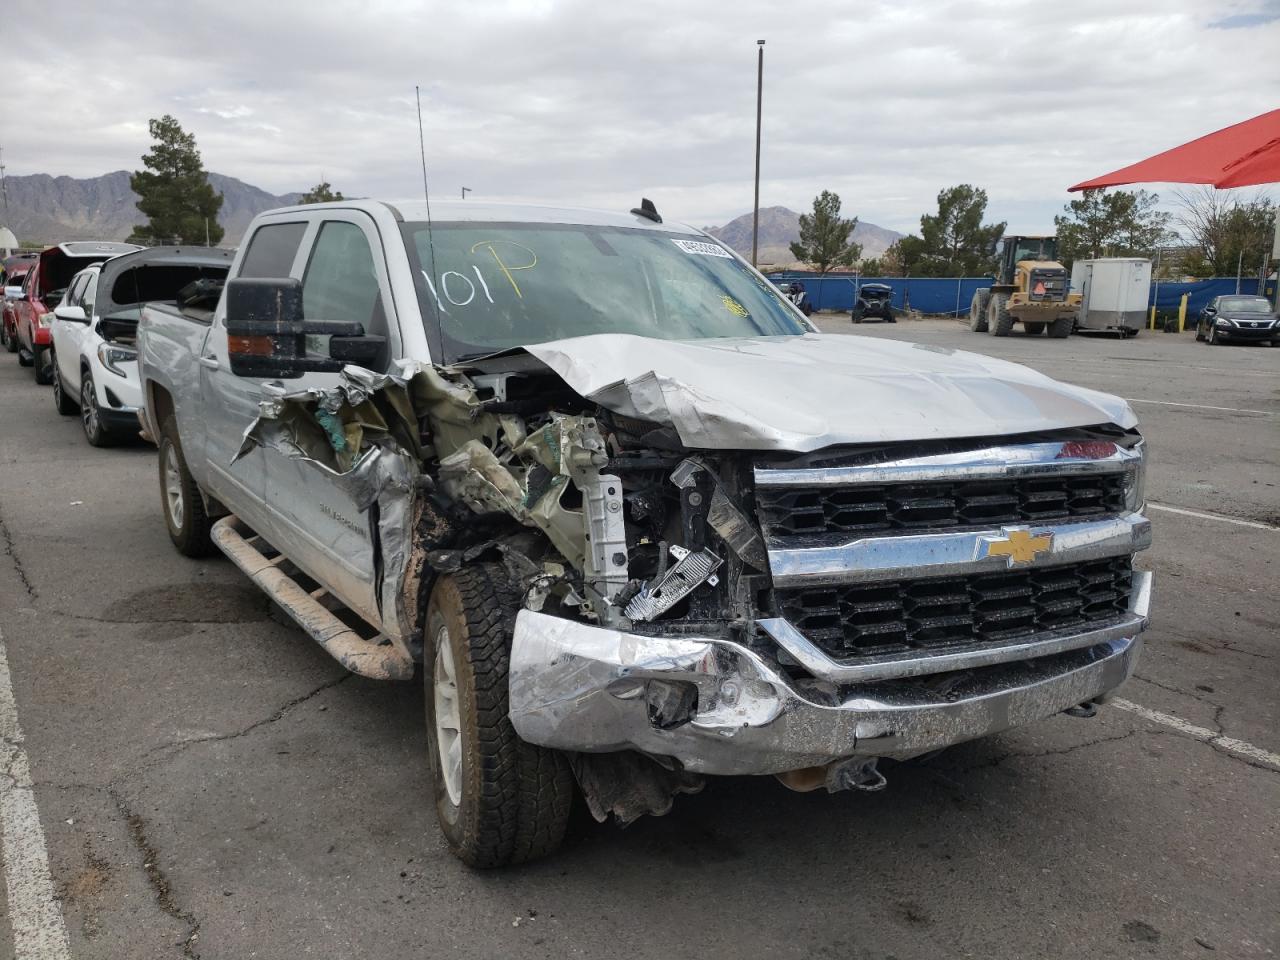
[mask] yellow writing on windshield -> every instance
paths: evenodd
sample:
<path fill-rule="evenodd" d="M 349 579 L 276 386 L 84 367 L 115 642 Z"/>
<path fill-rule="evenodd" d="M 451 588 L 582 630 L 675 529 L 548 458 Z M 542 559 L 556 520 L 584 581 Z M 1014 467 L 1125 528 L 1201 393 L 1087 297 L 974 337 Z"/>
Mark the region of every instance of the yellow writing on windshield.
<path fill-rule="evenodd" d="M 536 253 L 528 247 L 514 241 L 506 240 L 487 240 L 478 242 L 469 249 L 475 254 L 479 248 L 486 248 L 491 255 L 519 298 L 523 299 L 522 292 L 512 272 L 530 269 L 536 265 L 538 261 Z M 500 245 L 505 245 L 516 248 L 528 254 L 529 262 L 524 264 L 510 264 L 504 261 L 496 248 Z"/>
<path fill-rule="evenodd" d="M 738 317 L 745 318 L 749 317 L 749 311 L 740 303 L 732 297 L 726 294 L 721 296 L 721 300 L 726 309 L 731 313 Z"/>

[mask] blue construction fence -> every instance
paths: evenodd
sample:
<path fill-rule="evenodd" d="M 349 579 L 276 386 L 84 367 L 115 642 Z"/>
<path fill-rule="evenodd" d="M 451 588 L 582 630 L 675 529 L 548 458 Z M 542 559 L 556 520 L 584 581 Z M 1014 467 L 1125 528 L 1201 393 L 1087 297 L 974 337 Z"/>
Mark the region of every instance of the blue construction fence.
<path fill-rule="evenodd" d="M 815 310 L 851 311 L 859 288 L 865 283 L 885 284 L 893 288 L 892 305 L 898 311 L 914 310 L 929 315 L 967 316 L 975 290 L 992 285 L 992 277 L 940 278 L 864 278 L 846 274 L 828 274 L 824 276 L 792 272 L 768 273 L 772 281 L 802 281 Z M 1231 277 L 1185 282 L 1153 281 L 1148 306 L 1155 304 L 1161 311 L 1177 309 L 1183 294 L 1189 294 L 1188 315 L 1193 316 L 1214 297 L 1236 292 L 1237 278 Z M 1256 279 L 1240 279 L 1239 293 L 1256 294 L 1260 285 Z"/>

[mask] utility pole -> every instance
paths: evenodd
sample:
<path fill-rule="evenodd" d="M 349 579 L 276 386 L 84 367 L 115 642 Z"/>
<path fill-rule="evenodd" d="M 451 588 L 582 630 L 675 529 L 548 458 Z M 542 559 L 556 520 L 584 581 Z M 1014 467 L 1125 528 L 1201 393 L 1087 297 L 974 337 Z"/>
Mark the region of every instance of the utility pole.
<path fill-rule="evenodd" d="M 467 187 L 463 186 L 461 189 L 461 197 L 464 201 L 467 197 L 467 193 L 472 192 L 472 188 Z"/>
<path fill-rule="evenodd" d="M 0 197 L 2 197 L 6 224 L 9 218 L 9 209 L 7 191 L 7 185 L 5 177 L 5 167 L 3 161 L 3 148 L 0 146 Z"/>
<path fill-rule="evenodd" d="M 759 193 L 761 141 L 762 94 L 763 74 L 763 60 L 765 40 L 757 40 L 758 50 L 757 106 L 756 127 L 755 160 L 752 250 L 752 257 L 751 262 L 753 267 L 757 266 L 758 252 Z"/>

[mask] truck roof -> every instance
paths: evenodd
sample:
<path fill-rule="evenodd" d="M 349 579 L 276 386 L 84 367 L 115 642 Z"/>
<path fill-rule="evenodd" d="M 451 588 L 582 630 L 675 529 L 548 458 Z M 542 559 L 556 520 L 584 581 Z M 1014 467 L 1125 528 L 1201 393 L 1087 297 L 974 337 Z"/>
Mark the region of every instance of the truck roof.
<path fill-rule="evenodd" d="M 627 227 L 702 236 L 701 231 L 682 223 L 670 222 L 657 223 L 625 211 L 609 211 L 561 206 L 476 200 L 432 201 L 430 208 L 431 220 L 441 222 L 495 222 L 542 223 Z M 358 209 L 375 214 L 388 210 L 399 220 L 406 222 L 424 222 L 428 220 L 427 204 L 422 200 L 379 200 L 365 199 L 289 207 L 268 211 L 273 215 L 286 212 L 313 212 L 318 209 Z"/>

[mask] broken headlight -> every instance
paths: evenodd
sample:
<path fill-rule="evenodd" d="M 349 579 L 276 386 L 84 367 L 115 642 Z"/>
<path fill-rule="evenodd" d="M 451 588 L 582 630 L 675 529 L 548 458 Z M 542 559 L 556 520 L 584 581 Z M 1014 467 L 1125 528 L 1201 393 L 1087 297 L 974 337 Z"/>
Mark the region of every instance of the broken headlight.
<path fill-rule="evenodd" d="M 101 343 L 97 350 L 98 359 L 106 369 L 120 377 L 125 377 L 129 375 L 118 365 L 123 363 L 136 361 L 137 353 L 135 348 L 109 343 Z"/>

